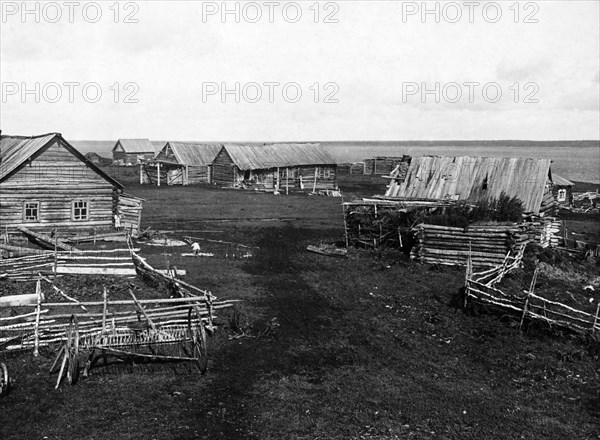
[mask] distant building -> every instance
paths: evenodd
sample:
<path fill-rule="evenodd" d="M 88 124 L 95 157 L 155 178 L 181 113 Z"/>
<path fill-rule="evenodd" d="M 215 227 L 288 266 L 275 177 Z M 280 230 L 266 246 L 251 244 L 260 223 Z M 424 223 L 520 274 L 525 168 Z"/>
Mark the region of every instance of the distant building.
<path fill-rule="evenodd" d="M 337 165 L 335 159 L 319 144 L 273 144 L 260 146 L 246 145 L 227 145 L 222 148 L 214 160 L 212 168 L 213 182 L 217 185 L 233 187 L 251 187 L 269 190 L 303 190 L 314 191 L 324 189 L 337 189 Z"/>
<path fill-rule="evenodd" d="M 223 145 L 215 144 L 206 144 L 175 142 L 168 142 L 159 152 L 153 161 L 146 163 L 143 168 L 142 183 L 151 183 L 158 184 L 159 174 L 161 183 L 170 185 L 177 184 L 186 185 L 198 183 L 211 183 L 211 170 L 212 164 Z"/>
<path fill-rule="evenodd" d="M 503 193 L 510 197 L 516 197 L 522 201 L 525 213 L 537 215 L 552 211 L 556 205 L 551 190 L 552 183 L 550 169 L 551 159 L 517 157 L 513 158 L 503 157 L 452 157 L 426 156 L 413 158 L 406 173 L 392 180 L 384 197 L 399 200 L 459 200 L 474 203 L 491 198 L 497 198 Z"/>
<path fill-rule="evenodd" d="M 11 229 L 21 225 L 31 229 L 42 229 L 48 231 L 58 227 L 59 232 L 102 229 L 113 229 L 114 214 L 135 213 L 123 226 L 135 233 L 139 226 L 139 218 L 141 211 L 141 200 L 123 194 L 123 186 L 104 172 L 67 142 L 58 132 L 35 136 L 0 136 L 0 230 Z"/>
<path fill-rule="evenodd" d="M 154 158 L 155 154 L 154 148 L 149 139 L 119 139 L 111 150 L 114 161 L 124 165 L 129 164 L 140 164 L 143 160 Z"/>
<path fill-rule="evenodd" d="M 570 206 L 573 202 L 573 191 L 574 183 L 558 175 L 554 174 L 552 177 L 552 192 L 557 202 L 561 205 L 566 206 Z"/>
<path fill-rule="evenodd" d="M 85 157 L 93 163 L 95 164 L 99 164 L 101 163 L 103 158 L 98 154 L 94 152 L 89 152 L 85 154 Z"/>

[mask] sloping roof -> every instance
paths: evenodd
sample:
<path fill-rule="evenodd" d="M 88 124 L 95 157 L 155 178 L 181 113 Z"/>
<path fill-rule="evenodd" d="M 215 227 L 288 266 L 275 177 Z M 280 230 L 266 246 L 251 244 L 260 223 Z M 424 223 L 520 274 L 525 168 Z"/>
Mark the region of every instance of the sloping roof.
<path fill-rule="evenodd" d="M 475 202 L 492 197 L 498 198 L 502 192 L 511 197 L 515 196 L 523 202 L 525 212 L 538 214 L 549 175 L 551 160 L 538 158 L 474 157 L 451 157 L 427 156 L 412 159 L 407 175 L 403 181 L 395 180 L 391 182 L 386 193 L 386 197 L 428 199 L 438 200 L 451 199 Z"/>
<path fill-rule="evenodd" d="M 222 145 L 212 144 L 204 144 L 181 142 L 168 142 L 163 149 L 163 150 L 169 145 L 179 164 L 192 165 L 208 165 L 212 163 L 222 147 Z"/>
<path fill-rule="evenodd" d="M 0 135 L 0 182 L 7 180 L 13 174 L 25 163 L 39 152 L 45 147 L 50 145 L 57 141 L 71 153 L 102 177 L 110 183 L 117 187 L 123 189 L 122 185 L 104 172 L 66 141 L 60 133 L 49 133 L 47 134 L 29 137 L 23 136 L 16 136 Z"/>
<path fill-rule="evenodd" d="M 119 143 L 120 143 L 125 153 L 155 153 L 154 147 L 149 139 L 119 139 L 112 150 L 113 152 Z"/>
<path fill-rule="evenodd" d="M 0 136 L 0 180 L 2 180 L 27 160 L 35 153 L 54 139 L 58 133 L 49 133 L 42 135 L 29 137 L 21 136 Z"/>
<path fill-rule="evenodd" d="M 295 143 L 293 144 L 271 144 L 262 146 L 246 145 L 226 145 L 224 147 L 236 166 L 241 170 L 249 170 L 266 169 L 280 167 L 288 167 L 308 165 L 329 165 L 336 164 L 336 160 L 318 143 L 309 143 L 301 144 Z"/>
<path fill-rule="evenodd" d="M 552 177 L 552 182 L 554 185 L 561 186 L 573 186 L 576 185 L 572 182 L 562 177 L 555 174 L 553 174 Z"/>

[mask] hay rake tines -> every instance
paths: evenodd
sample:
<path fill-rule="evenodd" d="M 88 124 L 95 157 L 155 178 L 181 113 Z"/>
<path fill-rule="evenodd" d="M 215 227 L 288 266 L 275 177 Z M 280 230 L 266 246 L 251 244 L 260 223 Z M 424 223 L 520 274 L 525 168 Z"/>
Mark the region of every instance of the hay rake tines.
<path fill-rule="evenodd" d="M 147 318 L 147 324 L 139 322 L 144 328 L 138 326 L 103 328 L 80 335 L 77 317 L 73 315 L 66 330 L 66 339 L 57 356 L 51 369 L 51 373 L 55 373 L 60 362 L 60 369 L 56 387 L 57 389 L 65 375 L 70 384 L 75 384 L 78 379 L 82 356 L 85 358 L 83 376 L 87 377 L 92 369 L 102 360 L 104 366 L 109 364 L 109 360 L 133 365 L 137 362 L 168 361 L 189 361 L 195 364 L 200 373 L 205 374 L 207 367 L 207 341 L 206 332 L 200 313 L 190 306 L 186 323 L 160 323 Z"/>

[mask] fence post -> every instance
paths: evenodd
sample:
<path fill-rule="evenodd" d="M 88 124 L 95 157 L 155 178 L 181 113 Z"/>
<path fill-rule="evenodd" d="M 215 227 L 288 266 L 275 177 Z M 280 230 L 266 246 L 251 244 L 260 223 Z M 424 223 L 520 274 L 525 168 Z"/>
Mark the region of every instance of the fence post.
<path fill-rule="evenodd" d="M 57 274 L 57 230 L 55 227 L 54 234 L 54 264 L 53 268 L 54 278 L 56 278 Z"/>
<path fill-rule="evenodd" d="M 41 279 L 38 278 L 36 285 L 37 304 L 36 311 L 36 318 L 34 336 L 34 351 L 33 355 L 37 357 L 39 354 L 39 327 L 41 311 L 41 301 L 42 297 L 41 292 Z"/>
<path fill-rule="evenodd" d="M 522 328 L 527 311 L 529 304 L 531 296 L 532 295 L 534 291 L 538 273 L 538 268 L 537 266 L 534 272 L 528 293 L 527 298 L 524 305 L 522 317 L 520 323 L 519 328 L 522 329 Z"/>
<path fill-rule="evenodd" d="M 107 290 L 105 286 L 104 285 L 103 292 L 103 308 L 102 327 L 102 334 L 104 334 L 106 327 L 107 304 Z"/>
<path fill-rule="evenodd" d="M 595 316 L 594 322 L 592 328 L 592 335 L 594 335 L 596 330 L 596 326 L 598 322 L 599 318 L 600 308 L 600 303 L 598 303 Z"/>

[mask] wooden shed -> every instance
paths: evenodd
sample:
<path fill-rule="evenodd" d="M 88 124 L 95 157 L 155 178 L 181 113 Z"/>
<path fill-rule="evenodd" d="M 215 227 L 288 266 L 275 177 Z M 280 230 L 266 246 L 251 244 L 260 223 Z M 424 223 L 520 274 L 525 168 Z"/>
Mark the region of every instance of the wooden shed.
<path fill-rule="evenodd" d="M 147 159 L 153 159 L 155 155 L 154 147 L 149 139 L 119 139 L 111 150 L 112 152 L 113 160 L 123 165 L 132 164 L 138 164 Z"/>
<path fill-rule="evenodd" d="M 223 186 L 234 187 L 251 187 L 274 191 L 283 190 L 287 192 L 294 190 L 305 190 L 314 192 L 318 190 L 337 190 L 337 165 L 335 160 L 320 144 L 308 143 L 306 144 L 273 144 L 260 146 L 244 145 L 227 145 L 222 148 L 214 160 L 212 169 L 213 183 Z"/>
<path fill-rule="evenodd" d="M 170 185 L 178 184 L 185 185 L 200 183 L 211 183 L 211 168 L 214 160 L 221 149 L 223 145 L 215 144 L 207 144 L 176 142 L 167 142 L 152 161 L 146 161 L 143 166 L 141 179 L 141 183 L 150 183 L 159 185 L 163 183 Z"/>
<path fill-rule="evenodd" d="M 553 202 L 550 189 L 551 184 L 550 159 L 516 157 L 518 158 L 498 157 L 452 157 L 426 156 L 412 159 L 406 174 L 392 179 L 385 194 L 386 198 L 405 200 L 457 200 L 475 203 L 485 199 L 497 198 L 503 193 L 511 197 L 516 197 L 522 201 L 525 213 L 538 215 L 552 208 Z"/>
<path fill-rule="evenodd" d="M 27 137 L 23 136 L 0 136 L 0 228 L 10 230 L 20 226 L 35 230 L 49 230 L 57 228 L 62 232 L 71 231 L 114 229 L 114 215 L 119 212 L 119 206 L 125 203 L 131 206 L 131 201 L 122 195 L 123 186 L 104 172 L 67 142 L 60 133 L 49 133 L 43 135 Z M 130 227 L 135 230 L 139 227 L 139 223 Z M 141 200 L 137 204 L 141 211 Z"/>
<path fill-rule="evenodd" d="M 389 174 L 398 166 L 404 163 L 410 163 L 411 157 L 407 155 L 399 157 L 376 157 L 363 160 L 364 166 L 363 174 L 368 175 L 385 175 Z"/>
<path fill-rule="evenodd" d="M 574 183 L 560 176 L 553 174 L 552 177 L 552 192 L 554 197 L 559 205 L 566 206 L 572 205 L 573 201 L 573 191 Z"/>

